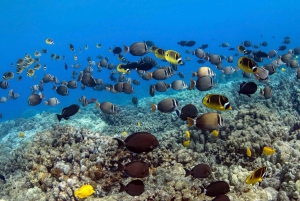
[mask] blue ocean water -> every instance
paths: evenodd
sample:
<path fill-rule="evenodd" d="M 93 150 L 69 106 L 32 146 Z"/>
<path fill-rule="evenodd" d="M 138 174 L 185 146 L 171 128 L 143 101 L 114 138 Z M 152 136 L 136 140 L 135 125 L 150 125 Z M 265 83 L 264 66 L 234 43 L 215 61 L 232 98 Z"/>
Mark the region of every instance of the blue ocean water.
<path fill-rule="evenodd" d="M 82 65 L 81 70 L 87 66 L 86 57 L 91 56 L 93 60 L 97 61 L 96 56 L 100 54 L 109 57 L 111 62 L 116 65 L 120 62 L 108 49 L 109 47 L 127 45 L 140 41 L 151 40 L 159 47 L 166 49 L 172 49 L 181 53 L 183 58 L 191 55 L 184 53 L 185 49 L 194 49 L 205 43 L 210 45 L 205 51 L 218 54 L 233 55 L 225 48 L 218 47 L 221 43 L 228 42 L 231 47 L 235 47 L 248 38 L 255 45 L 267 40 L 269 46 L 260 49 L 266 52 L 271 49 L 278 49 L 285 36 L 291 36 L 292 42 L 287 48 L 295 48 L 299 42 L 299 30 L 297 26 L 300 22 L 298 13 L 299 1 L 274 1 L 264 2 L 256 0 L 250 1 L 196 1 L 192 0 L 184 1 L 147 1 L 143 0 L 135 1 L 123 1 L 0 1 L 0 16 L 0 75 L 9 70 L 15 72 L 16 60 L 24 57 L 27 53 L 33 55 L 35 50 L 47 49 L 49 53 L 41 56 L 41 64 L 47 64 L 47 70 L 40 69 L 36 74 L 36 81 L 26 76 L 26 70 L 20 75 L 24 78 L 20 81 L 15 78 L 9 82 L 10 88 L 0 91 L 0 97 L 7 96 L 8 90 L 12 89 L 21 96 L 16 100 L 9 100 L 5 103 L 0 104 L 0 111 L 3 116 L 2 121 L 24 116 L 29 116 L 39 112 L 53 110 L 59 111 L 63 108 L 73 103 L 78 103 L 78 98 L 84 95 L 89 98 L 94 97 L 101 101 L 110 101 L 116 104 L 130 104 L 132 96 L 143 97 L 149 97 L 148 89 L 150 83 L 156 83 L 156 81 L 143 81 L 134 72 L 129 77 L 138 78 L 142 84 L 135 87 L 135 93 L 130 95 L 122 93 L 114 94 L 103 91 L 99 92 L 89 88 L 83 90 L 79 88 L 75 90 L 70 89 L 70 95 L 65 97 L 57 95 L 55 91 L 51 90 L 53 84 L 46 84 L 44 94 L 46 98 L 57 97 L 61 102 L 55 109 L 41 104 L 34 107 L 28 105 L 27 100 L 31 92 L 30 87 L 40 81 L 45 73 L 53 74 L 61 80 L 71 80 L 71 76 L 74 52 L 70 52 L 67 44 L 72 43 L 75 47 L 78 60 Z M 197 70 L 201 65 L 197 63 L 194 56 L 192 61 L 178 68 L 186 75 L 184 80 L 188 83 L 191 72 Z M 50 53 L 65 55 L 69 70 L 64 70 L 64 61 L 50 60 Z M 192 48 L 181 47 L 176 43 L 181 40 L 194 40 L 198 43 Z M 106 68 L 99 73 L 95 72 L 94 77 L 109 82 L 109 72 Z M 51 38 L 56 42 L 51 47 L 45 43 L 45 38 Z M 131 61 L 139 60 L 140 58 L 125 54 L 126 58 Z M 180 77 L 174 76 L 166 81 L 171 82 Z M 101 49 L 96 48 L 97 43 L 103 44 Z M 85 52 L 84 45 L 89 45 L 89 49 Z M 210 63 L 206 62 L 206 66 L 214 68 Z M 14 62 L 14 68 L 10 67 L 10 62 Z M 160 66 L 168 64 L 159 61 Z M 82 53 L 77 52 L 80 46 Z M 147 54 L 155 59 L 152 53 Z"/>

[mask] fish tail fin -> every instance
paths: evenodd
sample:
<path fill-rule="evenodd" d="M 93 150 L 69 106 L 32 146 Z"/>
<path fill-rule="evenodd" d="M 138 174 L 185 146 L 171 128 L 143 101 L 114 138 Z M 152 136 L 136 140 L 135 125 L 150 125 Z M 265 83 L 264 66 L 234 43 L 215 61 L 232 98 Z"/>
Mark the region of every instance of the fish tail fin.
<path fill-rule="evenodd" d="M 190 174 L 191 176 L 191 171 L 185 168 L 184 167 L 185 173 L 185 177 L 189 176 Z"/>
<path fill-rule="evenodd" d="M 195 120 L 189 117 L 187 117 L 188 125 L 186 126 L 190 127 L 194 125 L 195 124 Z"/>
<path fill-rule="evenodd" d="M 118 171 L 123 171 L 124 170 L 124 166 L 118 161 L 116 161 L 118 165 L 117 170 Z"/>
<path fill-rule="evenodd" d="M 125 46 L 127 45 L 122 45 L 124 46 L 124 54 L 125 54 L 129 51 L 129 47 Z"/>
<path fill-rule="evenodd" d="M 56 114 L 57 118 L 59 121 L 60 122 L 62 118 L 62 116 L 58 114 Z"/>
<path fill-rule="evenodd" d="M 152 73 L 148 72 L 147 77 L 149 79 L 153 78 L 152 77 Z"/>
<path fill-rule="evenodd" d="M 176 111 L 175 111 L 178 117 L 180 116 L 181 112 L 178 108 Z"/>
<path fill-rule="evenodd" d="M 205 191 L 205 190 L 201 185 L 200 187 L 201 193 L 199 194 L 203 194 Z"/>
<path fill-rule="evenodd" d="M 118 144 L 118 149 L 123 148 L 125 146 L 124 141 L 121 140 L 117 138 L 112 138 L 116 140 L 117 140 Z"/>
<path fill-rule="evenodd" d="M 192 77 L 194 77 L 198 74 L 197 73 L 192 71 Z"/>
<path fill-rule="evenodd" d="M 152 112 L 154 112 L 157 108 L 157 106 L 155 104 L 151 103 L 150 102 L 151 109 L 152 107 Z"/>
<path fill-rule="evenodd" d="M 95 108 L 101 107 L 100 106 L 100 105 L 98 101 L 95 101 Z"/>
<path fill-rule="evenodd" d="M 126 190 L 126 186 L 121 183 L 119 183 L 120 187 L 119 193 L 120 192 L 122 192 Z"/>
<path fill-rule="evenodd" d="M 263 96 L 264 94 L 264 92 L 262 88 L 260 88 L 260 95 Z"/>

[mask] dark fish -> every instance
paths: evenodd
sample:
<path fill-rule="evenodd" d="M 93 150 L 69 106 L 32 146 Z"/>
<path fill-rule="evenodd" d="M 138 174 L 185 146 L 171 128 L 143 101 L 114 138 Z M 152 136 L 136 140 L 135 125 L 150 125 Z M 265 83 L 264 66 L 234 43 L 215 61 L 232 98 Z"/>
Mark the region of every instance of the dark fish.
<path fill-rule="evenodd" d="M 135 79 L 131 82 L 136 85 L 140 85 L 140 81 L 136 79 Z"/>
<path fill-rule="evenodd" d="M 2 113 L 0 113 L 0 117 L 2 120 L 3 115 L 2 117 Z M 0 177 L 1 177 L 1 176 L 0 175 Z"/>
<path fill-rule="evenodd" d="M 7 81 L 0 81 L 0 88 L 5 89 L 9 88 L 9 85 Z"/>
<path fill-rule="evenodd" d="M 265 47 L 269 44 L 265 41 L 260 44 L 260 45 L 264 47 Z"/>
<path fill-rule="evenodd" d="M 77 113 L 80 107 L 78 106 L 80 105 L 74 104 L 73 104 L 69 106 L 64 108 L 63 109 L 61 114 L 56 114 L 58 120 L 61 121 L 62 118 L 65 118 L 63 119 L 68 120 L 69 118 Z"/>
<path fill-rule="evenodd" d="M 197 43 L 194 41 L 189 41 L 185 43 L 184 46 L 191 47 L 195 45 Z"/>
<path fill-rule="evenodd" d="M 120 54 L 122 52 L 122 48 L 120 47 L 115 47 L 112 52 L 115 54 Z"/>
<path fill-rule="evenodd" d="M 187 117 L 189 117 L 193 119 L 193 118 L 197 117 L 198 112 L 197 107 L 192 104 L 188 104 L 186 105 L 180 110 L 176 110 L 177 115 L 184 121 L 188 120 L 187 119 Z"/>
<path fill-rule="evenodd" d="M 62 85 L 58 87 L 56 88 L 57 87 L 53 88 L 56 90 L 57 94 L 61 95 L 62 96 L 67 96 L 69 93 L 68 88 L 64 85 Z"/>
<path fill-rule="evenodd" d="M 136 56 L 142 56 L 148 53 L 148 48 L 146 43 L 144 42 L 137 42 L 135 43 L 134 43 L 128 47 L 125 45 L 124 46 L 124 54 L 125 54 L 129 51 L 131 55 Z"/>
<path fill-rule="evenodd" d="M 150 96 L 152 96 L 152 98 L 155 94 L 155 85 L 152 85 L 151 83 L 149 90 Z"/>
<path fill-rule="evenodd" d="M 232 47 L 228 49 L 228 50 L 232 51 L 236 49 Z"/>
<path fill-rule="evenodd" d="M 262 58 L 267 58 L 268 56 L 268 54 L 264 52 L 260 51 L 256 52 L 253 52 L 254 56 L 256 56 Z"/>
<path fill-rule="evenodd" d="M 65 62 L 64 67 L 66 71 L 68 68 L 68 66 Z"/>
<path fill-rule="evenodd" d="M 137 196 L 141 195 L 144 191 L 145 190 L 145 186 L 143 182 L 144 181 L 138 180 L 134 180 L 130 182 L 126 185 L 126 186 L 121 183 L 118 184 L 120 184 L 120 188 L 119 192 L 127 191 L 125 192 L 132 196 Z"/>
<path fill-rule="evenodd" d="M 90 75 L 83 75 L 81 81 L 82 84 L 88 87 L 95 87 L 97 84 L 94 78 Z"/>
<path fill-rule="evenodd" d="M 283 51 L 288 47 L 284 46 L 280 46 L 278 50 L 281 51 Z"/>
<path fill-rule="evenodd" d="M 148 63 L 142 62 L 144 63 L 140 63 L 137 68 L 137 70 L 141 70 L 148 71 L 152 69 L 154 67 L 152 63 Z"/>
<path fill-rule="evenodd" d="M 150 41 L 145 41 L 145 43 L 146 43 L 148 47 L 150 47 L 154 46 L 154 42 Z"/>
<path fill-rule="evenodd" d="M 240 94 L 244 94 L 248 96 L 249 98 L 250 96 L 250 95 L 255 93 L 257 91 L 257 87 L 256 83 L 252 82 L 247 82 L 249 83 L 244 82 L 240 84 L 240 90 L 237 92 Z"/>
<path fill-rule="evenodd" d="M 96 102 L 95 108 L 98 108 L 99 107 L 101 111 L 105 114 L 116 114 L 117 112 L 116 108 L 114 104 L 110 102 L 106 102 L 98 103 L 96 100 L 95 104 Z"/>
<path fill-rule="evenodd" d="M 184 169 L 186 173 L 185 176 L 186 177 L 190 175 L 191 175 L 196 178 L 206 178 L 211 174 L 211 170 L 209 166 L 206 164 L 200 164 L 196 165 L 192 170 L 189 170 L 185 168 Z"/>
<path fill-rule="evenodd" d="M 184 78 L 185 77 L 183 73 L 182 72 L 178 72 L 178 76 L 181 78 Z"/>
<path fill-rule="evenodd" d="M 85 96 L 81 96 L 81 98 L 79 98 L 79 102 L 81 103 L 83 107 L 86 107 L 89 103 L 86 97 Z"/>
<path fill-rule="evenodd" d="M 75 49 L 73 45 L 71 44 L 69 44 L 69 48 L 73 53 L 75 50 Z"/>
<path fill-rule="evenodd" d="M 129 136 L 123 141 L 117 138 L 113 138 L 118 141 L 118 148 L 123 148 L 124 146 L 130 151 L 134 153 L 150 152 L 151 151 L 160 145 L 156 137 L 150 133 L 146 132 L 136 132 L 138 133 L 134 133 Z"/>
<path fill-rule="evenodd" d="M 132 97 L 132 102 L 134 105 L 138 105 L 138 98 L 136 97 Z"/>
<path fill-rule="evenodd" d="M 217 182 L 213 182 L 208 185 L 205 189 L 206 189 L 205 191 L 205 195 L 212 197 L 214 197 L 226 194 L 227 193 L 230 191 L 230 188 L 228 183 L 224 181 L 215 181 Z M 204 192 L 204 188 L 201 187 L 202 192 Z"/>
<path fill-rule="evenodd" d="M 149 165 L 147 163 L 140 161 L 133 161 L 128 163 L 123 166 L 120 162 L 116 162 L 118 163 L 118 166 L 117 171 L 124 171 L 126 175 L 130 176 L 128 177 L 140 178 L 144 178 L 148 176 L 149 174 Z"/>
<path fill-rule="evenodd" d="M 180 41 L 176 43 L 181 46 L 185 46 L 185 45 L 187 41 Z"/>
<path fill-rule="evenodd" d="M 204 50 L 205 49 L 208 47 L 208 44 L 202 44 L 201 48 L 200 46 L 199 48 Z"/>
<path fill-rule="evenodd" d="M 42 97 L 42 95 L 35 94 L 31 94 L 28 99 L 28 105 L 33 106 L 39 105 L 41 103 L 42 99 L 41 95 Z"/>
<path fill-rule="evenodd" d="M 244 45 L 246 47 L 251 47 L 252 45 L 251 41 L 247 40 L 243 42 L 242 41 L 242 45 Z"/>
<path fill-rule="evenodd" d="M 165 113 L 170 113 L 174 111 L 179 107 L 179 103 L 176 99 L 172 98 L 167 98 L 162 100 L 156 105 L 152 103 L 150 103 L 151 109 L 152 107 L 152 112 L 154 112 L 157 108 L 160 112 Z"/>
<path fill-rule="evenodd" d="M 6 180 L 4 175 L 0 174 L 0 180 L 1 178 L 4 182 L 5 185 L 6 181 Z M 1 117 L 2 119 L 2 116 Z"/>

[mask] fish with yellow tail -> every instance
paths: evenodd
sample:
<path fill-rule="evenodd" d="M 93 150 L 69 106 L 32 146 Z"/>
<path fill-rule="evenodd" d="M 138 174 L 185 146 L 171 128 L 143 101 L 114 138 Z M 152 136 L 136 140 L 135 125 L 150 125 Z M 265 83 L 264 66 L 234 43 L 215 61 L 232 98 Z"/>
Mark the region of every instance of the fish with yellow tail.
<path fill-rule="evenodd" d="M 154 54 L 156 58 L 163 60 L 165 60 L 165 56 L 164 56 L 166 51 L 162 49 L 158 48 L 154 50 Z"/>
<path fill-rule="evenodd" d="M 247 185 L 248 184 L 252 184 L 253 185 L 257 183 L 257 182 L 261 182 L 262 181 L 264 176 L 265 176 L 266 171 L 266 167 L 264 166 L 262 167 L 261 167 L 255 170 L 247 177 L 245 181 Z"/>
<path fill-rule="evenodd" d="M 137 122 L 137 126 L 140 126 L 142 124 L 139 122 Z"/>
<path fill-rule="evenodd" d="M 286 68 L 282 68 L 281 71 L 284 72 L 286 71 Z"/>
<path fill-rule="evenodd" d="M 164 54 L 164 56 L 165 60 L 172 64 L 183 64 L 181 55 L 177 52 L 173 50 L 167 50 Z"/>
<path fill-rule="evenodd" d="M 82 198 L 86 198 L 90 196 L 95 193 L 95 192 L 92 186 L 90 185 L 84 185 L 80 187 L 80 189 L 74 191 L 74 193 L 75 197 Z"/>
<path fill-rule="evenodd" d="M 211 113 L 207 113 L 203 114 L 200 116 L 195 120 L 187 116 L 188 124 L 187 126 L 190 127 L 194 125 L 199 129 L 203 130 L 207 130 L 211 132 L 215 137 L 217 137 L 219 133 L 218 130 L 220 128 L 223 126 L 224 126 L 224 120 L 220 114 L 213 112 L 209 112 Z"/>
<path fill-rule="evenodd" d="M 124 130 L 121 134 L 124 136 L 127 136 L 127 132 L 125 131 Z"/>
<path fill-rule="evenodd" d="M 274 154 L 276 150 L 270 147 L 266 146 L 263 148 L 263 154 L 267 155 L 268 156 Z"/>
<path fill-rule="evenodd" d="M 183 146 L 186 147 L 190 146 L 190 140 L 186 140 L 183 142 Z"/>
<path fill-rule="evenodd" d="M 246 147 L 246 155 L 249 157 L 253 156 L 252 155 L 251 149 L 248 147 Z"/>
<path fill-rule="evenodd" d="M 219 94 L 208 94 L 203 98 L 202 103 L 207 107 L 211 109 L 223 111 L 226 110 L 232 110 L 232 108 L 227 97 L 224 96 Z"/>

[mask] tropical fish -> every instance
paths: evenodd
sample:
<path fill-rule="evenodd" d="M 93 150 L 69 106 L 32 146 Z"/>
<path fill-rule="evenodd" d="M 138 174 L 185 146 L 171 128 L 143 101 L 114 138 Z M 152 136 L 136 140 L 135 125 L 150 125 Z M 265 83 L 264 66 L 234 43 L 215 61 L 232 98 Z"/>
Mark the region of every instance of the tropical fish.
<path fill-rule="evenodd" d="M 232 110 L 232 108 L 229 102 L 228 98 L 222 95 L 216 94 L 208 94 L 203 98 L 202 103 L 207 107 L 216 110 Z"/>
<path fill-rule="evenodd" d="M 189 170 L 185 168 L 184 169 L 186 173 L 185 176 L 186 177 L 190 175 L 191 175 L 196 178 L 206 178 L 211 174 L 211 170 L 209 166 L 210 165 L 204 164 L 200 164 L 196 165 L 192 170 Z"/>
<path fill-rule="evenodd" d="M 80 187 L 80 189 L 74 191 L 74 193 L 75 197 L 82 198 L 86 198 L 90 196 L 95 193 L 95 192 L 92 186 L 90 185 L 84 185 Z"/>
<path fill-rule="evenodd" d="M 61 114 L 56 114 L 58 120 L 59 120 L 60 122 L 63 117 L 66 121 L 67 120 L 72 116 L 76 114 L 79 110 L 80 106 L 79 108 L 79 105 L 75 104 L 73 104 L 69 106 L 64 108 L 63 109 Z"/>
<path fill-rule="evenodd" d="M 252 155 L 251 149 L 248 147 L 246 147 L 246 155 L 249 157 L 253 156 Z"/>
<path fill-rule="evenodd" d="M 54 41 L 50 38 L 48 38 L 45 40 L 46 44 L 53 45 L 54 43 Z"/>
<path fill-rule="evenodd" d="M 130 135 L 123 141 L 117 138 L 112 138 L 118 141 L 118 148 L 122 148 L 125 147 L 130 151 L 134 153 L 150 152 L 151 151 L 160 145 L 156 137 L 150 133 L 146 132 L 137 132 Z"/>
<path fill-rule="evenodd" d="M 249 58 L 242 56 L 238 59 L 238 67 L 242 69 L 244 71 L 248 73 L 253 73 L 257 71 L 257 65 L 254 61 Z"/>
<path fill-rule="evenodd" d="M 189 139 L 190 139 L 190 132 L 188 130 L 184 133 L 186 134 L 186 138 Z"/>
<path fill-rule="evenodd" d="M 183 146 L 186 147 L 190 146 L 190 142 L 192 142 L 190 140 L 186 140 L 183 142 Z"/>
<path fill-rule="evenodd" d="M 24 132 L 20 132 L 19 135 L 20 138 L 24 137 L 25 132 L 24 134 Z"/>
<path fill-rule="evenodd" d="M 264 167 L 261 167 L 255 170 L 246 178 L 245 182 L 248 184 L 257 184 L 255 183 L 260 182 L 262 181 L 266 171 L 266 167 L 262 166 Z"/>
<path fill-rule="evenodd" d="M 121 183 L 118 184 L 120 184 L 120 188 L 119 192 L 127 191 L 125 192 L 132 196 L 137 196 L 141 195 L 144 191 L 145 190 L 145 186 L 143 182 L 144 181 L 138 180 L 131 180 L 133 181 L 129 182 L 126 186 Z"/>
<path fill-rule="evenodd" d="M 127 132 L 125 131 L 124 130 L 121 134 L 124 136 L 127 136 Z"/>
<path fill-rule="evenodd" d="M 227 193 L 230 191 L 230 188 L 228 183 L 224 181 L 217 181 L 209 184 L 206 188 L 200 187 L 201 188 L 201 192 L 205 193 L 205 195 L 212 197 L 214 197 L 226 194 Z"/>
<path fill-rule="evenodd" d="M 263 149 L 263 154 L 267 155 L 268 156 L 274 154 L 276 150 L 270 147 L 265 146 Z"/>
<path fill-rule="evenodd" d="M 140 161 L 133 161 L 128 163 L 124 165 L 123 166 L 120 162 L 116 161 L 118 165 L 117 171 L 124 171 L 126 175 L 131 176 L 129 177 L 140 178 L 144 178 L 148 176 L 149 174 L 149 165 L 147 163 Z"/>
<path fill-rule="evenodd" d="M 181 55 L 177 52 L 173 50 L 168 50 L 164 53 L 164 57 L 169 63 L 174 64 L 180 64 L 184 63 L 182 61 Z"/>
<path fill-rule="evenodd" d="M 137 122 L 137 126 L 140 126 L 142 124 L 139 122 Z"/>

